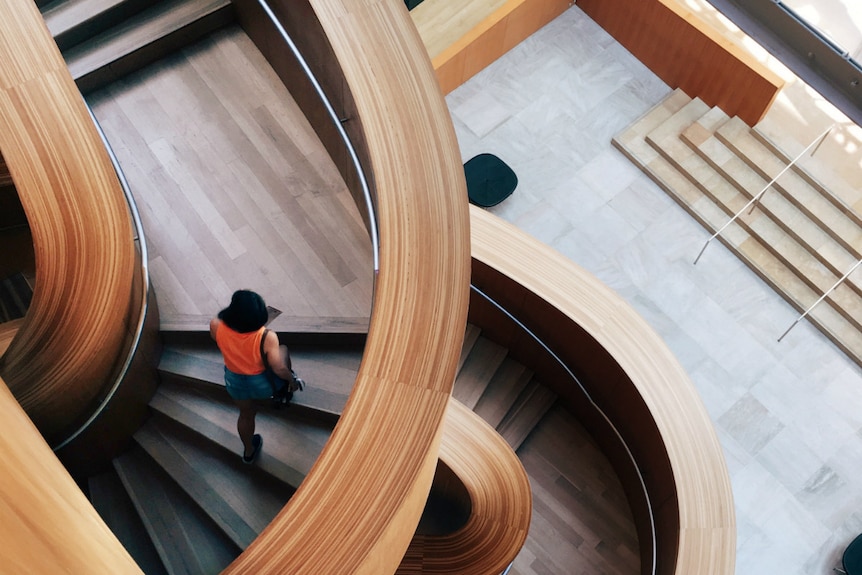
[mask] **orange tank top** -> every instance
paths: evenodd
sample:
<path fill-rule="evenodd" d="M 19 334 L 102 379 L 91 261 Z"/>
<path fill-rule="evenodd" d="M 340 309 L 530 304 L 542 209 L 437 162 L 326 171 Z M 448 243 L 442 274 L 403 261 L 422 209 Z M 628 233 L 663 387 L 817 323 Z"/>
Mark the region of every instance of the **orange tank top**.
<path fill-rule="evenodd" d="M 232 372 L 243 375 L 254 375 L 264 372 L 264 366 L 260 351 L 261 339 L 265 331 L 265 326 L 254 332 L 242 333 L 235 331 L 222 322 L 220 322 L 216 331 L 216 342 L 223 356 L 226 367 Z"/>

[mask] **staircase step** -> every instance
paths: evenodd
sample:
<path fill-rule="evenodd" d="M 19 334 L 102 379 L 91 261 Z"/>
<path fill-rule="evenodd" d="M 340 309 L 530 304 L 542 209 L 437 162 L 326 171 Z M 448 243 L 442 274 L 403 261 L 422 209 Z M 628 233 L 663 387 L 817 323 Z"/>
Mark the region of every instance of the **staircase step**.
<path fill-rule="evenodd" d="M 762 244 L 774 257 L 791 271 L 818 297 L 828 291 L 843 274 L 825 257 L 820 257 L 813 242 L 839 248 L 790 203 L 777 194 L 764 197 L 757 210 L 742 210 L 763 186 L 748 191 L 739 184 L 733 185 L 730 180 L 737 182 L 738 173 L 747 173 L 759 177 L 737 158 L 718 141 L 708 138 L 702 142 L 705 130 L 697 130 L 700 148 L 689 146 L 683 134 L 691 134 L 689 128 L 710 126 L 719 127 L 725 124 L 717 113 L 711 113 L 699 123 L 690 124 L 691 118 L 704 107 L 695 107 L 693 101 L 658 129 L 647 135 L 647 141 L 656 150 L 706 196 L 723 210 L 728 222 L 738 211 L 742 214 L 737 220 L 738 224 L 753 238 Z M 843 284 L 831 293 L 826 301 L 858 329 L 862 329 L 862 299 L 859 292 L 854 293 L 852 284 Z M 734 171 L 723 166 L 736 160 Z"/>
<path fill-rule="evenodd" d="M 454 398 L 458 400 L 472 410 L 488 386 L 494 374 L 503 362 L 508 353 L 506 349 L 484 337 L 480 336 L 471 350 L 456 378 L 452 394 Z"/>
<path fill-rule="evenodd" d="M 843 176 L 837 173 L 820 159 L 823 152 L 815 146 L 799 158 L 792 169 L 830 201 L 840 209 L 847 211 L 849 217 L 853 218 L 862 227 L 862 188 L 848 183 L 847 175 Z M 809 142 L 803 144 L 784 134 L 780 126 L 775 126 L 775 121 L 769 115 L 752 129 L 752 135 L 786 164 L 801 154 Z M 833 138 L 837 132 L 833 131 Z"/>
<path fill-rule="evenodd" d="M 41 12 L 49 30 L 61 51 L 65 50 L 87 38 L 101 33 L 153 4 L 153 0 L 55 0 L 49 4 L 45 5 Z"/>
<path fill-rule="evenodd" d="M 689 102 L 691 98 L 680 89 L 676 89 L 666 99 L 643 115 L 630 126 L 612 139 L 612 143 L 616 147 L 634 163 L 644 169 L 647 164 L 659 154 L 646 143 L 646 135 L 652 131 Z"/>
<path fill-rule="evenodd" d="M 463 367 L 464 364 L 472 349 L 475 345 L 480 335 L 481 331 L 476 325 L 468 323 L 465 333 L 465 337 L 460 356 L 457 370 L 460 371 Z"/>
<path fill-rule="evenodd" d="M 230 0 L 164 0 L 103 33 L 79 43 L 67 50 L 63 54 L 70 72 L 83 93 L 90 92 L 185 46 L 202 36 L 234 21 L 234 15 Z"/>
<path fill-rule="evenodd" d="M 811 255 L 829 269 L 839 278 L 856 263 L 856 259 L 818 226 L 808 220 L 807 215 L 778 193 L 763 193 L 757 209 L 765 212 L 790 235 L 799 243 L 806 246 Z M 682 139 L 720 174 L 746 196 L 746 201 L 761 191 L 768 182 L 748 166 L 746 162 L 723 144 L 713 133 L 696 125 L 682 134 Z M 847 282 L 853 290 L 862 295 L 858 282 Z"/>
<path fill-rule="evenodd" d="M 862 259 L 862 227 L 846 214 L 850 209 L 837 207 L 809 185 L 794 170 L 787 170 L 773 185 L 774 191 L 781 193 L 829 234 L 857 260 Z M 763 145 L 753 136 L 749 127 L 738 118 L 734 118 L 716 131 L 716 136 L 768 182 L 779 174 L 787 165 Z"/>
<path fill-rule="evenodd" d="M 144 449 L 204 511 L 240 549 L 245 549 L 272 520 L 280 509 L 286 504 L 294 489 L 273 480 L 253 466 L 247 466 L 233 453 L 228 453 L 171 421 L 160 417 L 154 417 L 135 434 L 135 439 Z"/>
<path fill-rule="evenodd" d="M 517 450 L 537 424 L 551 408 L 557 400 L 557 395 L 551 390 L 534 379 L 525 388 L 497 428 L 498 433 L 506 440 L 513 449 Z"/>
<path fill-rule="evenodd" d="M 675 93 L 667 101 L 657 106 L 613 140 L 616 146 L 711 233 L 719 230 L 744 203 L 738 193 L 755 188 L 761 189 L 768 180 L 748 167 L 744 172 L 729 168 L 730 163 L 741 163 L 737 150 L 712 133 L 737 123 L 737 119 L 726 119 L 720 111 L 708 112 L 681 132 L 681 138 L 696 154 L 680 149 L 678 142 L 673 142 L 671 127 L 659 131 L 662 124 L 691 103 Z M 774 197 L 765 197 L 763 206 L 726 227 L 718 239 L 723 243 L 800 313 L 816 302 L 826 288 L 849 269 L 844 267 L 856 258 L 819 226 L 819 236 L 811 230 L 816 228 L 802 225 L 808 214 L 797 202 L 792 204 L 796 215 L 781 214 L 790 220 L 767 225 L 767 215 L 781 201 L 777 190 Z M 808 320 L 857 363 L 862 365 L 862 334 L 858 300 L 862 274 L 857 273 L 809 313 Z M 800 245 L 809 244 L 815 248 L 808 261 L 799 260 L 799 254 L 788 251 L 791 238 Z M 717 172 L 711 175 L 701 164 L 685 176 L 677 167 L 686 170 L 699 161 L 692 158 L 696 155 Z M 735 192 L 721 178 L 728 173 Z M 662 148 L 672 142 L 673 153 Z M 646 142 L 647 135 L 652 135 L 653 145 Z M 684 122 L 678 122 L 674 129 L 684 126 Z"/>
<path fill-rule="evenodd" d="M 497 427 L 502 421 L 533 377 L 533 372 L 522 364 L 509 357 L 507 357 L 494 375 L 486 390 L 482 395 L 473 410 L 493 427 Z"/>
<path fill-rule="evenodd" d="M 238 555 L 239 550 L 152 460 L 140 448 L 135 448 L 114 459 L 114 466 L 136 508 L 157 551 L 170 575 L 195 575 L 220 572 Z"/>
<path fill-rule="evenodd" d="M 290 408 L 277 411 L 266 408 L 258 412 L 256 419 L 256 432 L 263 436 L 264 448 L 255 465 L 270 475 L 295 488 L 301 483 L 317 459 L 332 431 L 332 424 L 317 417 Z M 194 431 L 239 458 L 242 446 L 236 431 L 237 409 L 225 393 L 205 393 L 198 389 L 167 382 L 162 384 L 149 404 L 154 410 Z"/>
<path fill-rule="evenodd" d="M 146 575 L 167 575 L 168 573 L 147 533 L 146 529 L 119 477 L 114 469 L 88 478 L 88 489 L 91 502 L 100 516 Z"/>
<path fill-rule="evenodd" d="M 293 406 L 331 414 L 333 423 L 343 409 L 355 382 L 362 356 L 362 346 L 351 345 L 319 347 L 315 346 L 291 345 L 290 351 L 294 369 L 307 383 L 305 390 L 294 394 Z M 175 344 L 165 345 L 158 370 L 164 376 L 194 384 L 202 382 L 220 386 L 224 385 L 224 365 L 220 352 L 207 333 L 206 337 L 198 339 L 196 343 Z"/>
<path fill-rule="evenodd" d="M 33 289 L 24 274 L 20 273 L 16 273 L 3 279 L 0 283 L 0 323 L 1 323 L 24 317 L 30 305 L 33 293 Z"/>

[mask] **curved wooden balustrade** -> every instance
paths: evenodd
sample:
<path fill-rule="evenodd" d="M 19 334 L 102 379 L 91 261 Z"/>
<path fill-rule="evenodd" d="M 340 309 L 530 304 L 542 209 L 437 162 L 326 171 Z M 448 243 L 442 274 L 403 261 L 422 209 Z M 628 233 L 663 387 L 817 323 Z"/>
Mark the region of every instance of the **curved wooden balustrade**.
<path fill-rule="evenodd" d="M 380 266 L 368 339 L 354 390 L 337 427 L 313 469 L 282 512 L 225 573 L 394 573 L 419 521 L 436 466 L 444 414 L 448 403 L 466 320 L 469 279 L 469 231 L 464 178 L 455 135 L 432 69 L 402 2 L 395 1 L 351 0 L 309 1 L 329 42 L 353 97 L 375 183 L 380 239 Z"/>
<path fill-rule="evenodd" d="M 528 477 L 519 459 L 502 437 L 482 419 L 452 397 L 446 418 L 439 459 L 451 469 L 466 489 L 470 499 L 471 514 L 466 524 L 453 533 L 440 536 L 415 536 L 397 573 L 482 575 L 502 573 L 514 559 L 526 539 L 531 517 L 531 490 Z"/>
<path fill-rule="evenodd" d="M 0 361 L 0 371 L 10 389 L 51 444 L 82 419 L 110 378 L 124 341 L 134 269 L 134 246 L 129 212 L 113 167 L 66 67 L 34 4 L 26 0 L 0 2 L 0 20 L 4 25 L 0 48 L 0 146 L 28 218 L 36 253 L 36 285 L 32 302 L 23 326 Z"/>
<path fill-rule="evenodd" d="M 472 258 L 506 280 L 495 285 L 479 286 L 517 316 L 531 319 L 532 329 L 574 369 L 589 393 L 619 428 L 643 473 L 656 518 L 656 538 L 657 574 L 732 575 L 735 564 L 735 523 L 732 493 L 723 453 L 710 419 L 693 384 L 661 339 L 624 300 L 586 271 L 542 243 L 483 210 L 471 206 Z M 637 503 L 640 485 L 626 485 L 635 516 L 645 511 Z M 559 395 L 577 405 L 580 392 L 555 387 Z M 510 333 L 511 341 L 501 341 L 515 353 L 520 335 Z"/>

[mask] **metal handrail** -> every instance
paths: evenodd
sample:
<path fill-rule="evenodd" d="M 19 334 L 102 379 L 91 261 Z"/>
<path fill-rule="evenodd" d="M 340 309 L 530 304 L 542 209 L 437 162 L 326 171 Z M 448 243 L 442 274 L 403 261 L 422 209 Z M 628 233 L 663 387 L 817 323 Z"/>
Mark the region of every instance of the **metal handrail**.
<path fill-rule="evenodd" d="M 373 265 L 375 276 L 379 271 L 379 248 L 378 229 L 374 205 L 366 175 L 350 138 L 342 124 L 342 120 L 337 113 L 311 69 L 286 31 L 265 0 L 258 0 L 258 2 L 296 58 L 326 108 L 327 112 L 345 144 L 359 179 L 365 200 L 368 215 L 373 254 Z"/>
<path fill-rule="evenodd" d="M 471 290 L 478 294 L 510 319 L 522 330 L 544 349 L 566 372 L 585 396 L 592 406 L 611 428 L 624 448 L 628 457 L 633 465 L 643 491 L 649 517 L 651 540 L 651 566 L 650 573 L 655 574 L 657 566 L 657 553 L 655 520 L 653 508 L 643 475 L 628 445 L 617 428 L 606 414 L 595 402 L 589 393 L 577 377 L 568 366 L 544 341 L 504 307 L 488 295 L 471 283 Z M 511 566 L 501 575 L 507 574 Z"/>
<path fill-rule="evenodd" d="M 803 319 L 808 316 L 811 311 L 827 297 L 832 292 L 840 285 L 862 264 L 862 260 L 859 260 L 838 280 L 834 283 L 832 287 L 823 294 L 792 323 L 778 339 L 777 341 L 781 342 L 786 335 Z"/>
<path fill-rule="evenodd" d="M 84 99 L 84 104 L 98 132 L 111 161 L 127 202 L 133 224 L 133 239 L 138 245 L 141 259 L 142 297 L 139 316 L 135 327 L 134 338 L 120 371 L 112 385 L 96 409 L 81 426 L 64 440 L 52 447 L 53 451 L 58 451 L 73 441 L 91 425 L 103 412 L 114 396 L 127 375 L 132 361 L 140 342 L 148 309 L 149 278 L 148 271 L 148 252 L 141 219 L 133 195 L 117 158 L 101 126 L 88 103 Z"/>
<path fill-rule="evenodd" d="M 713 240 L 720 235 L 729 226 L 735 221 L 750 207 L 752 211 L 760 199 L 771 186 L 801 158 L 804 154 L 816 144 L 817 146 L 811 155 L 813 155 L 825 139 L 835 126 L 834 123 L 813 141 L 789 163 L 744 206 L 707 240 L 694 261 L 694 265 L 696 265 L 710 243 Z"/>

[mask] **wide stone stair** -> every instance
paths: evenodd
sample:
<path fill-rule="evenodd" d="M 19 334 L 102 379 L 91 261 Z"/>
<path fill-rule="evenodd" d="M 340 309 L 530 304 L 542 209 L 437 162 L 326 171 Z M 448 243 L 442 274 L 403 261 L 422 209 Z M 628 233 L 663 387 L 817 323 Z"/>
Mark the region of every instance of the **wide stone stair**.
<path fill-rule="evenodd" d="M 55 0 L 51 2 L 37 1 L 46 24 L 58 45 L 70 71 L 80 90 L 85 94 L 108 84 L 195 41 L 205 35 L 234 21 L 235 17 L 230 0 Z"/>
<path fill-rule="evenodd" d="M 220 572 L 262 531 L 286 503 L 312 467 L 334 427 L 350 393 L 361 359 L 361 345 L 290 345 L 294 366 L 309 386 L 295 395 L 294 403 L 284 409 L 262 408 L 257 417 L 257 431 L 265 438 L 261 454 L 255 465 L 244 465 L 240 459 L 241 445 L 236 433 L 236 410 L 223 387 L 223 366 L 219 353 L 205 333 L 170 333 L 159 368 L 163 383 L 151 402 L 152 418 L 134 435 L 134 445 L 114 461 L 112 470 L 88 479 L 88 488 L 94 506 L 147 574 L 214 574 Z M 494 426 L 516 449 L 556 401 L 556 396 L 533 378 L 532 372 L 510 358 L 507 350 L 481 336 L 477 327 L 468 326 L 454 393 Z M 450 502 L 435 499 L 433 488 L 418 532 L 438 534 L 459 528 Z"/>
<path fill-rule="evenodd" d="M 787 166 L 804 150 L 804 146 L 787 142 L 775 143 L 756 129 L 678 90 L 613 139 L 614 144 L 702 225 L 720 240 L 801 314 L 817 303 L 806 318 L 858 364 L 862 365 L 862 269 L 857 269 L 839 282 L 862 258 L 862 218 L 857 210 L 862 192 L 845 183 L 808 153 L 788 170 Z M 754 197 L 766 188 L 757 201 Z"/>

